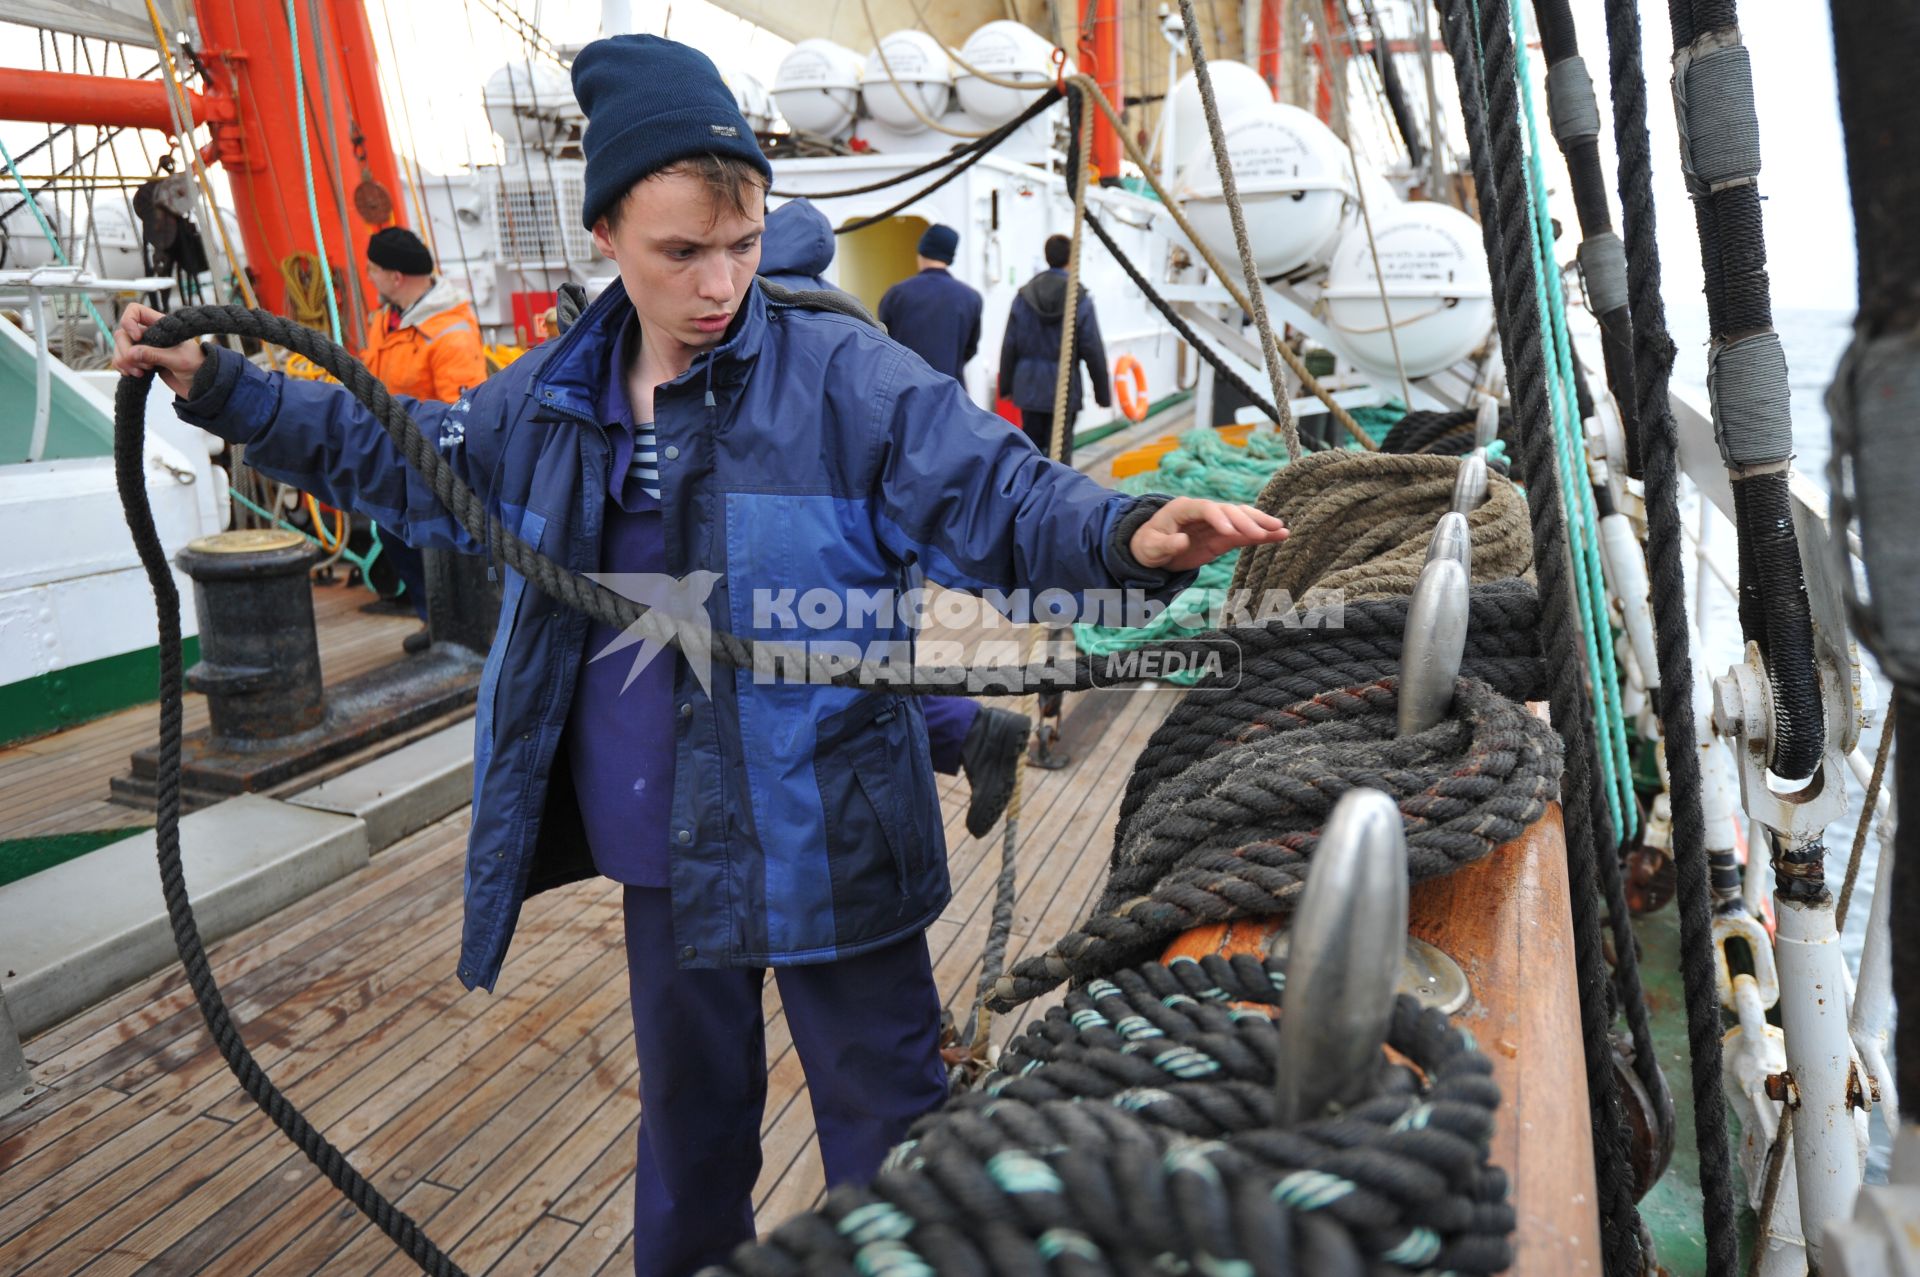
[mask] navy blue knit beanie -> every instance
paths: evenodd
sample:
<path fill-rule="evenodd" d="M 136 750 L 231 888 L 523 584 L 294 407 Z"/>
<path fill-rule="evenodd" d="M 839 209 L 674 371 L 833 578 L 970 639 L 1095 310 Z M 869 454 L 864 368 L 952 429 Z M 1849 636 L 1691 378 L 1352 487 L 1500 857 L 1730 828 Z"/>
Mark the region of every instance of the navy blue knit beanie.
<path fill-rule="evenodd" d="M 957 230 L 942 224 L 934 224 L 925 231 L 919 241 L 916 252 L 922 257 L 951 264 L 956 256 L 959 237 Z"/>
<path fill-rule="evenodd" d="M 582 223 L 589 230 L 636 182 L 678 160 L 702 154 L 736 157 L 753 165 L 771 182 L 771 169 L 712 60 L 691 47 L 651 35 L 633 34 L 596 40 L 582 49 L 571 64 L 574 94 L 588 121 L 582 145 L 587 162 Z"/>

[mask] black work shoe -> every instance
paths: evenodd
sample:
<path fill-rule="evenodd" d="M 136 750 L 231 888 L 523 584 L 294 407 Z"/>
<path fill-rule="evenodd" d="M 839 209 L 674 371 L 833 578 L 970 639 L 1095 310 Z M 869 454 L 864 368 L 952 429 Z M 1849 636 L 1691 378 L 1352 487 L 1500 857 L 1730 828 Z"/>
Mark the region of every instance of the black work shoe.
<path fill-rule="evenodd" d="M 420 629 L 404 637 L 402 643 L 403 651 L 409 655 L 423 653 L 431 646 L 432 640 L 429 628 L 423 624 Z"/>
<path fill-rule="evenodd" d="M 967 832 L 975 838 L 983 837 L 995 826 L 1008 805 L 1031 725 L 1027 716 L 1010 711 L 988 707 L 978 713 L 962 744 L 962 767 L 972 789 L 966 820 Z"/>

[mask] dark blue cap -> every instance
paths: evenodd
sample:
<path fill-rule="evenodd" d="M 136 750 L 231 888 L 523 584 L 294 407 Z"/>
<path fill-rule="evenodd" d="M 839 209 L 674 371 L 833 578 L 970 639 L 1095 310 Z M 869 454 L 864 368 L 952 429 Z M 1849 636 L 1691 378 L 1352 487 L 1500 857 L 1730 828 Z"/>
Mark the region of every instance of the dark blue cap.
<path fill-rule="evenodd" d="M 918 241 L 917 252 L 922 257 L 951 264 L 956 256 L 959 237 L 957 230 L 942 224 L 936 224 L 929 227 Z"/>
<path fill-rule="evenodd" d="M 596 40 L 580 51 L 572 65 L 573 91 L 588 121 L 583 141 L 586 169 L 582 217 L 588 229 L 638 181 L 679 160 L 702 154 L 736 157 L 753 165 L 771 182 L 771 169 L 733 97 L 710 58 L 687 45 L 638 33 Z"/>

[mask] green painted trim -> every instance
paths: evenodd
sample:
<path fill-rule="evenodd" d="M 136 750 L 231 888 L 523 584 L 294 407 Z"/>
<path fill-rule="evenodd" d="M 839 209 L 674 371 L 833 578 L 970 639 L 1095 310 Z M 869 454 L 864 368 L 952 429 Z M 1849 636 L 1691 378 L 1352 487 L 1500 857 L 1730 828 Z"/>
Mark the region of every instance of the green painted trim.
<path fill-rule="evenodd" d="M 59 834 L 0 841 L 0 886 L 4 886 L 79 857 L 100 848 L 147 831 L 152 826 L 141 825 L 114 829 Z"/>
<path fill-rule="evenodd" d="M 151 647 L 54 671 L 0 687 L 0 745 L 9 745 L 69 727 L 133 706 L 157 700 L 159 679 L 158 647 Z M 183 666 L 189 667 L 199 660 L 198 637 L 189 637 L 183 643 Z"/>
<path fill-rule="evenodd" d="M 1129 421 L 1123 417 L 1091 429 L 1075 433 L 1073 442 L 1076 450 L 1097 442 L 1121 431 L 1143 423 L 1157 414 L 1190 398 L 1193 392 L 1189 390 L 1180 390 L 1150 403 L 1147 413 L 1140 422 Z"/>

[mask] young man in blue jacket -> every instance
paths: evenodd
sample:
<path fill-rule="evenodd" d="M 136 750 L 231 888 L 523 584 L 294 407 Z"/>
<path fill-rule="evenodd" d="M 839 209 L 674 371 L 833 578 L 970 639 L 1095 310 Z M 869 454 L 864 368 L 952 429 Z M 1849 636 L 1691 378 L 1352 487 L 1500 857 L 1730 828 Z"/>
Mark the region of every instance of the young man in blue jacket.
<path fill-rule="evenodd" d="M 711 624 L 754 639 L 910 640 L 910 616 L 849 612 L 797 630 L 791 600 L 810 591 L 906 591 L 924 574 L 961 588 L 1137 589 L 1165 595 L 1220 552 L 1285 537 L 1278 520 L 1241 506 L 1120 495 L 1043 458 L 954 384 L 858 318 L 775 303 L 754 282 L 770 170 L 712 63 L 694 50 L 646 35 L 590 44 L 573 63 L 574 88 L 587 117 L 584 222 L 621 275 L 568 329 L 450 405 L 406 400 L 420 427 L 509 528 L 576 572 L 658 573 L 699 585 Z M 637 662 L 619 634 L 555 603 L 510 570 L 478 702 L 460 979 L 469 987 L 494 985 L 526 895 L 598 872 L 624 884 L 625 930 L 643 1107 L 636 1181 L 636 1273 L 690 1273 L 750 1238 L 765 1077 L 762 985 L 772 967 L 808 1082 L 828 1181 L 868 1178 L 914 1119 L 941 1101 L 940 1004 L 922 934 L 950 898 L 939 810 L 920 707 L 908 696 L 771 679 L 679 653 Z M 257 469 L 392 527 L 409 542 L 478 552 L 369 414 L 341 388 L 268 374 L 221 347 L 134 347 L 157 313 L 137 306 L 122 317 L 116 368 L 161 371 L 182 418 L 244 445 Z"/>
<path fill-rule="evenodd" d="M 964 823 L 971 837 L 985 837 L 1009 804 L 1016 773 L 1032 726 L 1027 716 L 958 696 L 926 696 L 919 701 L 926 721 L 932 765 L 937 772 L 952 774 L 965 771 L 971 792 Z M 792 198 L 766 215 L 759 278 L 791 290 L 842 292 L 822 276 L 836 254 L 835 236 L 829 220 L 807 198 Z"/>

